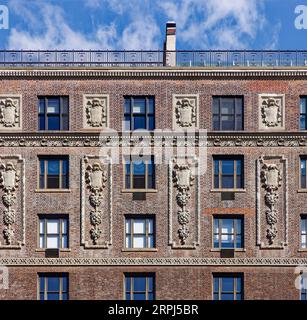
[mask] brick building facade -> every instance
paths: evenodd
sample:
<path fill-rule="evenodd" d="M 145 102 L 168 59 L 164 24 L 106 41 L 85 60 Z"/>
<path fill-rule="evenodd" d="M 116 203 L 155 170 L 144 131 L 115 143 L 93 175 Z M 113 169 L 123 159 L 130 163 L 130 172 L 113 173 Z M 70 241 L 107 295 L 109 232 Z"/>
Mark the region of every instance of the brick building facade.
<path fill-rule="evenodd" d="M 168 61 L 170 66 L 99 67 L 93 66 L 3 66 L 0 71 L 0 120 L 1 210 L 0 263 L 4 275 L 8 269 L 8 288 L 0 290 L 0 299 L 128 299 L 132 298 L 163 299 L 306 299 L 306 290 L 297 288 L 295 282 L 301 269 L 295 268 L 307 264 L 306 231 L 306 168 L 307 146 L 305 120 L 307 104 L 307 72 L 304 66 L 232 66 L 173 66 L 172 56 Z M 196 146 L 195 153 L 186 156 L 207 165 L 206 171 L 199 174 L 182 158 L 175 156 L 167 157 L 164 151 L 182 143 L 185 130 L 197 130 L 189 146 Z M 168 133 L 157 133 L 163 152 L 162 161 L 145 155 L 142 161 L 134 161 L 123 148 L 133 146 L 153 145 L 153 129 L 168 130 Z M 125 136 L 127 124 L 131 130 L 138 128 L 149 129 L 149 140 Z M 118 148 L 120 154 L 118 163 L 105 151 Z M 177 137 L 170 129 L 182 130 Z M 202 130 L 207 129 L 206 140 Z"/>

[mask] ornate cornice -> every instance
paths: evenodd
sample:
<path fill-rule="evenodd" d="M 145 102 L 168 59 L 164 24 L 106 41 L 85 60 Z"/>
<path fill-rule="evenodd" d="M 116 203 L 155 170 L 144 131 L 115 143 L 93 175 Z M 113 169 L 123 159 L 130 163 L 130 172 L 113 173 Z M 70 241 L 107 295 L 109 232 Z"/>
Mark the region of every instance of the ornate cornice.
<path fill-rule="evenodd" d="M 222 68 L 218 69 L 202 68 L 191 68 L 187 69 L 183 68 L 130 68 L 125 69 L 119 68 L 114 68 L 110 69 L 106 68 L 93 68 L 89 69 L 79 68 L 62 69 L 42 68 L 38 69 L 24 68 L 10 68 L 0 70 L 0 78 L 22 77 L 23 78 L 31 77 L 64 78 L 76 78 L 80 77 L 91 78 L 169 78 L 221 78 L 228 78 L 237 77 L 241 78 L 250 77 L 274 77 L 307 78 L 307 69 L 302 68 L 298 69 L 292 68 L 277 69 L 271 68 L 242 68 L 238 69 Z"/>
<path fill-rule="evenodd" d="M 274 266 L 279 267 L 307 265 L 307 258 L 0 258 L 0 265 L 11 266 L 92 266 L 264 266 Z"/>
<path fill-rule="evenodd" d="M 140 141 L 144 145 L 153 146 L 156 138 L 159 146 L 180 146 L 225 147 L 302 147 L 307 146 L 307 136 L 305 132 L 289 133 L 261 133 L 257 132 L 233 133 L 208 133 L 208 135 L 197 135 L 184 141 L 184 135 L 168 133 L 163 134 L 130 136 L 116 135 L 112 133 L 82 133 L 78 132 L 60 133 L 39 133 L 0 133 L 0 147 L 96 147 L 137 146 Z"/>

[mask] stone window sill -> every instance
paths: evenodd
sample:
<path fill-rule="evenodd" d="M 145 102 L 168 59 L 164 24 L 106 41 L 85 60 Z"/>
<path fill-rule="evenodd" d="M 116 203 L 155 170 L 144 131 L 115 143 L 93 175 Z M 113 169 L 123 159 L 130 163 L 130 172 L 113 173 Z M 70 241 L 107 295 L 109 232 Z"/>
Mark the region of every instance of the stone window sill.
<path fill-rule="evenodd" d="M 246 252 L 246 249 L 244 248 L 240 248 L 232 249 L 230 248 L 229 250 L 234 250 L 234 252 Z M 210 252 L 220 252 L 222 249 L 223 251 L 223 249 L 219 248 L 212 248 L 211 247 Z M 228 249 L 224 249 L 225 250 L 226 250 Z"/>
<path fill-rule="evenodd" d="M 39 248 L 35 249 L 35 252 L 44 252 L 48 249 L 46 248 Z M 71 252 L 71 249 L 69 248 L 63 248 L 58 250 L 61 252 Z"/>
<path fill-rule="evenodd" d="M 297 192 L 300 193 L 307 193 L 307 189 L 298 189 Z"/>
<path fill-rule="evenodd" d="M 298 249 L 298 252 L 306 252 L 307 254 L 307 248 L 302 248 Z"/>
<path fill-rule="evenodd" d="M 122 189 L 121 192 L 124 193 L 156 193 L 159 191 L 156 189 Z"/>
<path fill-rule="evenodd" d="M 149 249 L 143 248 L 138 249 L 132 248 L 125 248 L 120 251 L 125 252 L 155 252 L 159 251 L 155 248 L 147 248 Z"/>
<path fill-rule="evenodd" d="M 210 192 L 215 193 L 228 192 L 241 193 L 245 193 L 246 191 L 246 189 L 211 189 Z M 307 193 L 307 190 L 306 191 Z"/>
<path fill-rule="evenodd" d="M 71 189 L 37 189 L 36 188 L 35 193 L 70 193 L 71 191 Z"/>

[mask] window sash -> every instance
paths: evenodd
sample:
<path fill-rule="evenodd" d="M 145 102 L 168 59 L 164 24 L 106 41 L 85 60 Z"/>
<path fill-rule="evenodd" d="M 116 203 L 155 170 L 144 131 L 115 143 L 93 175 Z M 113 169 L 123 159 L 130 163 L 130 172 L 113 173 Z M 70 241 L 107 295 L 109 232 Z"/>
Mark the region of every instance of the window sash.
<path fill-rule="evenodd" d="M 134 163 L 131 156 L 127 159 L 126 157 L 124 165 L 125 175 L 125 189 L 138 190 L 156 189 L 155 188 L 155 170 L 154 157 L 152 156 L 151 155 L 150 159 L 146 159 L 142 160 L 145 166 L 145 174 L 134 174 Z M 136 186 L 136 183 L 139 179 L 142 183 L 143 187 L 140 188 Z"/>
<path fill-rule="evenodd" d="M 44 131 L 53 130 L 69 130 L 69 102 L 68 97 L 64 96 L 59 97 L 55 97 L 49 96 L 51 97 L 39 97 L 39 104 L 38 108 L 39 108 L 38 114 L 39 120 L 39 130 L 46 130 Z M 59 111 L 54 113 L 50 112 L 48 112 L 49 100 L 58 100 Z M 51 117 L 58 118 L 58 124 L 59 128 L 57 129 L 49 129 L 49 120 Z M 43 112 L 41 109 L 41 103 L 43 106 Z M 43 125 L 43 128 L 40 126 Z"/>
<path fill-rule="evenodd" d="M 60 249 L 68 248 L 69 243 L 67 242 L 69 241 L 68 236 L 68 229 L 69 227 L 68 222 L 68 218 L 55 218 L 51 217 L 49 218 L 40 218 L 39 221 L 39 247 L 43 249 L 47 249 L 50 247 L 47 247 L 48 239 L 53 238 L 51 237 L 57 238 L 58 248 L 59 249 Z M 59 233 L 48 233 L 47 230 L 48 222 L 51 220 L 57 220 Z M 40 229 L 41 223 L 43 223 L 43 233 Z M 67 231 L 63 230 L 63 226 L 64 222 L 66 225 L 66 230 Z M 66 246 L 62 245 L 66 242 Z"/>
<path fill-rule="evenodd" d="M 152 218 L 126 218 L 125 229 L 126 227 L 126 248 L 137 249 L 147 249 L 154 248 L 155 243 L 154 242 L 154 236 L 155 230 L 154 219 Z M 144 233 L 138 233 L 134 232 L 134 224 L 137 222 L 141 222 L 139 221 L 144 221 L 145 227 Z M 135 242 L 135 238 L 142 238 L 145 245 L 144 247 L 136 247 L 134 246 Z M 150 224 L 152 224 L 152 233 L 150 230 Z"/>
<path fill-rule="evenodd" d="M 214 178 L 213 185 L 214 185 L 214 189 L 231 189 L 229 190 L 238 189 L 242 189 L 243 187 L 243 161 L 242 159 L 220 158 L 214 158 L 213 174 Z M 225 160 L 232 160 L 234 161 L 233 172 L 231 173 L 223 173 L 222 167 L 223 165 L 223 161 L 227 161 Z M 228 188 L 223 186 L 225 182 L 225 178 L 230 178 L 228 177 L 232 178 L 233 186 L 233 187 Z M 239 173 L 237 169 L 238 167 L 238 162 L 240 162 L 240 167 L 241 171 Z M 218 172 L 216 174 L 216 168 L 218 168 Z M 216 163 L 218 164 L 216 167 Z"/>
<path fill-rule="evenodd" d="M 59 296 L 59 300 L 68 300 L 68 276 L 66 275 L 59 275 L 55 274 L 53 275 L 39 275 L 38 279 L 39 285 L 38 283 L 39 289 L 39 300 L 48 300 L 49 295 L 53 294 L 57 294 Z M 57 290 L 53 291 L 48 289 L 48 279 L 50 279 L 51 278 L 57 278 L 59 282 L 59 290 Z M 67 287 L 65 291 L 64 289 L 64 280 L 66 281 L 67 285 Z M 41 285 L 43 281 L 44 286 L 42 289 Z"/>
<path fill-rule="evenodd" d="M 214 285 L 213 296 L 214 300 L 222 300 L 222 296 L 228 294 L 226 295 L 230 295 L 234 298 L 231 300 L 243 300 L 243 295 L 242 297 L 243 289 L 243 277 L 238 276 L 224 275 L 222 276 L 215 276 L 213 277 Z M 223 290 L 223 280 L 225 279 L 232 279 L 233 281 L 233 290 L 229 291 L 227 291 Z M 217 280 L 218 286 L 217 291 L 215 287 L 216 282 Z M 239 285 L 240 282 L 240 287 Z"/>
<path fill-rule="evenodd" d="M 213 247 L 221 249 L 225 248 L 234 249 L 242 249 L 244 246 L 244 229 L 243 218 L 214 218 L 213 229 L 214 227 L 213 234 Z M 223 232 L 223 221 L 224 219 L 228 219 L 232 220 L 232 228 L 233 232 Z M 226 247 L 222 245 L 226 243 L 227 244 L 231 244 L 234 246 L 230 247 Z M 223 236 L 228 238 L 232 239 L 229 241 L 223 241 Z M 238 239 L 240 239 L 240 242 L 241 246 L 237 246 Z M 238 224 L 240 224 L 240 227 L 241 231 L 238 230 Z M 218 232 L 216 232 L 216 223 L 217 225 Z M 218 243 L 218 246 L 215 245 Z"/>
<path fill-rule="evenodd" d="M 213 118 L 213 130 L 222 131 L 220 130 L 231 131 L 239 131 L 243 130 L 244 127 L 243 122 L 243 98 L 241 97 L 230 97 L 225 96 L 221 97 L 213 97 L 213 110 L 212 114 Z M 223 107 L 223 103 L 225 99 L 232 100 L 233 106 L 233 112 L 228 112 L 226 113 L 222 111 Z M 232 127 L 230 128 L 225 129 L 224 130 L 223 125 L 225 125 L 226 120 L 223 120 L 223 117 L 231 117 L 232 119 Z M 216 112 L 215 107 L 217 107 L 218 111 L 219 112 Z M 216 123 L 218 127 L 215 127 Z"/>
<path fill-rule="evenodd" d="M 135 130 L 136 122 L 137 119 L 144 118 L 145 124 L 145 128 L 141 128 L 144 130 L 154 130 L 155 128 L 155 109 L 154 98 L 152 97 L 126 97 L 125 100 L 125 109 L 124 114 L 125 124 L 125 130 Z M 145 112 L 143 112 L 137 113 L 133 111 L 135 105 L 134 102 L 135 99 L 144 99 L 145 101 Z M 152 112 L 150 109 L 152 104 Z M 129 109 L 128 112 L 126 109 Z M 128 107 L 126 106 L 129 105 Z"/>
<path fill-rule="evenodd" d="M 41 157 L 43 158 L 39 158 L 39 188 L 42 189 L 65 189 L 69 188 L 68 174 L 69 166 L 68 159 L 66 158 L 45 158 Z M 51 161 L 56 161 L 54 160 L 59 161 L 59 174 L 48 174 L 48 162 Z M 53 180 L 59 179 L 58 180 L 57 186 L 49 187 L 50 183 Z M 44 172 L 41 171 L 43 170 Z M 65 169 L 65 174 L 64 172 Z"/>
<path fill-rule="evenodd" d="M 307 218 L 306 216 L 302 216 L 304 217 L 301 217 L 301 229 L 300 227 L 301 233 L 300 242 L 301 248 L 305 249 L 306 247 L 307 249 Z M 305 229 L 304 231 L 302 230 Z"/>
<path fill-rule="evenodd" d="M 306 189 L 307 187 L 307 159 L 305 157 L 301 157 L 300 160 L 300 188 L 302 189 Z"/>
<path fill-rule="evenodd" d="M 301 97 L 300 100 L 300 130 L 307 130 L 307 97 Z M 304 112 L 303 107 L 303 105 L 305 110 Z"/>
<path fill-rule="evenodd" d="M 154 298 L 155 291 L 154 276 L 148 275 L 144 274 L 146 275 L 125 275 L 125 300 L 136 300 L 134 295 L 141 295 L 141 294 L 145 295 L 145 300 L 153 300 Z M 145 286 L 144 290 L 135 291 L 134 286 L 134 280 L 137 278 L 141 278 L 145 279 Z M 150 281 L 151 283 L 151 289 L 150 286 Z M 128 289 L 130 286 L 130 290 Z"/>

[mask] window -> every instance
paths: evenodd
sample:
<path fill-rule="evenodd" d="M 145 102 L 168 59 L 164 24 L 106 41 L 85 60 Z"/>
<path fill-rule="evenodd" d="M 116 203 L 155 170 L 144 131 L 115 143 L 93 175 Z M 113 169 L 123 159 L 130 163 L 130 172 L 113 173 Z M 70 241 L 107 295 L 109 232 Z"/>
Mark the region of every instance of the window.
<path fill-rule="evenodd" d="M 155 189 L 155 171 L 154 158 L 153 156 L 149 157 L 136 157 L 135 160 L 132 156 L 125 159 L 125 189 Z"/>
<path fill-rule="evenodd" d="M 57 158 L 49 157 L 39 157 L 40 171 L 40 178 L 39 185 L 40 189 L 65 189 L 69 188 L 69 184 L 68 165 L 68 157 L 55 157 Z"/>
<path fill-rule="evenodd" d="M 301 157 L 300 160 L 300 188 L 302 189 L 306 189 L 307 187 L 307 182 L 306 167 L 306 163 L 307 157 Z"/>
<path fill-rule="evenodd" d="M 243 248 L 243 220 L 242 218 L 225 218 L 216 217 L 214 220 L 214 248 Z"/>
<path fill-rule="evenodd" d="M 243 181 L 244 177 L 243 172 L 243 157 L 226 157 L 216 156 L 212 159 L 214 159 L 214 189 L 243 189 Z"/>
<path fill-rule="evenodd" d="M 155 121 L 154 112 L 155 114 L 154 97 L 125 97 L 125 106 L 124 110 L 125 130 L 138 130 L 136 129 L 155 130 Z"/>
<path fill-rule="evenodd" d="M 224 130 L 226 131 L 243 130 L 243 97 L 213 97 L 213 130 Z"/>
<path fill-rule="evenodd" d="M 68 97 L 39 97 L 39 130 L 68 130 L 69 126 Z"/>
<path fill-rule="evenodd" d="M 155 245 L 154 240 L 154 218 L 130 217 L 126 217 L 126 224 L 125 228 L 126 240 L 126 248 L 133 248 L 137 249 L 146 248 L 154 248 Z"/>
<path fill-rule="evenodd" d="M 39 299 L 42 300 L 68 300 L 68 274 L 55 273 L 53 274 L 39 274 Z"/>
<path fill-rule="evenodd" d="M 63 218 L 47 217 L 40 217 L 39 222 L 39 248 L 49 249 L 56 248 L 68 248 L 68 219 L 64 217 Z"/>
<path fill-rule="evenodd" d="M 213 277 L 214 285 L 213 283 L 214 287 L 213 299 L 216 300 L 243 300 L 243 276 L 241 275 L 227 274 L 215 274 Z"/>
<path fill-rule="evenodd" d="M 301 97 L 300 102 L 300 130 L 307 130 L 307 97 Z"/>
<path fill-rule="evenodd" d="M 301 296 L 301 300 L 307 300 L 307 277 L 303 275 L 300 275 L 301 279 L 301 292 L 300 290 Z"/>
<path fill-rule="evenodd" d="M 301 215 L 301 248 L 307 248 L 307 215 L 303 215 L 302 217 Z"/>
<path fill-rule="evenodd" d="M 125 299 L 128 300 L 154 300 L 155 298 L 155 283 L 154 274 L 125 274 Z"/>

